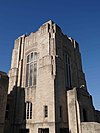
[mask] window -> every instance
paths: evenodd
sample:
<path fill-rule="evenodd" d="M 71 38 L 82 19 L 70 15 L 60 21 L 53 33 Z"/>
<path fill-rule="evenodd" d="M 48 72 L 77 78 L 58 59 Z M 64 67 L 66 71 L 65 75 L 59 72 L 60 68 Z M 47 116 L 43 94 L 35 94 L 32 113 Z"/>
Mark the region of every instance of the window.
<path fill-rule="evenodd" d="M 26 103 L 24 103 L 24 114 L 23 117 L 25 121 L 26 118 Z"/>
<path fill-rule="evenodd" d="M 37 68 L 37 64 L 35 62 L 34 67 L 34 86 L 36 83 L 36 78 Z"/>
<path fill-rule="evenodd" d="M 5 119 L 8 119 L 9 113 L 9 105 L 7 103 L 5 115 Z"/>
<path fill-rule="evenodd" d="M 32 103 L 28 101 L 26 103 L 26 119 L 32 119 Z"/>
<path fill-rule="evenodd" d="M 44 106 L 44 117 L 48 117 L 48 106 Z"/>
<path fill-rule="evenodd" d="M 26 67 L 26 86 L 28 86 L 28 79 L 29 73 L 28 75 L 29 69 L 29 64 L 27 64 Z"/>
<path fill-rule="evenodd" d="M 84 108 L 83 111 L 83 121 L 85 122 L 89 121 L 87 119 L 87 112 Z"/>
<path fill-rule="evenodd" d="M 37 58 L 37 52 L 34 52 L 34 59 L 36 62 Z"/>
<path fill-rule="evenodd" d="M 32 77 L 33 71 L 32 70 L 33 64 L 31 62 L 30 67 L 30 78 L 29 82 L 30 80 L 29 85 L 32 86 Z"/>
<path fill-rule="evenodd" d="M 34 85 L 36 85 L 37 73 L 37 52 L 32 53 L 34 52 L 31 53 L 29 54 L 26 59 L 26 87 Z"/>
<path fill-rule="evenodd" d="M 65 86 L 67 89 L 71 88 L 71 61 L 68 54 L 66 52 L 65 57 Z"/>
<path fill-rule="evenodd" d="M 62 106 L 60 106 L 60 119 L 62 116 Z"/>

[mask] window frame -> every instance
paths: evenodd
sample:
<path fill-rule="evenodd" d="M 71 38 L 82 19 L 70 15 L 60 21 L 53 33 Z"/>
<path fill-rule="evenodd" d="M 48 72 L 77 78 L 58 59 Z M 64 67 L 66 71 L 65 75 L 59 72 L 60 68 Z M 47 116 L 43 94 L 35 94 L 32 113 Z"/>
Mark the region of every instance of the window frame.
<path fill-rule="evenodd" d="M 72 74 L 71 63 L 71 59 L 68 53 L 66 51 L 64 55 L 65 69 L 65 87 L 66 89 L 70 89 L 72 86 Z"/>
<path fill-rule="evenodd" d="M 47 118 L 48 116 L 48 106 L 46 104 L 44 107 L 44 117 Z"/>
<path fill-rule="evenodd" d="M 26 66 L 25 73 L 26 73 L 25 78 L 25 87 L 29 87 L 34 86 L 36 85 L 37 77 L 37 52 L 35 51 L 31 52 L 30 53 L 26 55 L 26 64 L 25 62 Z M 34 70 L 34 66 L 36 63 L 36 67 Z M 35 76 L 34 74 L 35 72 Z"/>
<path fill-rule="evenodd" d="M 26 107 L 25 105 L 26 109 L 26 119 L 29 120 L 27 119 L 32 119 L 32 102 L 28 101 L 26 101 Z"/>

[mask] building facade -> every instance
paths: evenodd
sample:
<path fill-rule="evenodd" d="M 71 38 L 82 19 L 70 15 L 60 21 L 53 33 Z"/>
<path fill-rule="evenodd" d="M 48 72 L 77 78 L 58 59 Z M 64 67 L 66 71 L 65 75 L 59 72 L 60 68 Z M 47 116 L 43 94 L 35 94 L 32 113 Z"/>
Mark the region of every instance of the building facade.
<path fill-rule="evenodd" d="M 9 78 L 8 99 L 9 113 L 8 118 L 5 123 L 5 133 L 88 133 L 93 130 L 96 130 L 96 133 L 100 133 L 100 124 L 99 126 L 100 118 L 100 111 L 95 111 L 94 107 L 92 103 L 92 96 L 88 93 L 86 84 L 85 77 L 82 67 L 81 56 L 78 43 L 73 39 L 66 36 L 61 30 L 59 26 L 50 20 L 42 25 L 37 31 L 32 33 L 29 35 L 23 35 L 15 40 L 14 48 L 12 53 L 12 57 L 11 68 L 9 71 Z"/>
<path fill-rule="evenodd" d="M 4 133 L 4 128 L 5 120 L 5 116 L 7 116 L 7 107 L 6 106 L 7 102 L 7 98 L 8 86 L 8 82 L 9 80 L 7 74 L 1 71 L 0 72 L 0 133 Z"/>

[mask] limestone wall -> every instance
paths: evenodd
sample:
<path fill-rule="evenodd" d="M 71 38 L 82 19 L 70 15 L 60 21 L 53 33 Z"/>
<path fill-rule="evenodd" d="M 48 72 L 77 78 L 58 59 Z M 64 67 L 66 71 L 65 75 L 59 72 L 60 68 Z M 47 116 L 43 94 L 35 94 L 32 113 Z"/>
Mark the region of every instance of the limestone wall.
<path fill-rule="evenodd" d="M 81 125 L 81 129 L 82 133 L 100 133 L 100 123 L 92 122 L 82 122 Z"/>
<path fill-rule="evenodd" d="M 3 133 L 4 127 L 5 118 L 6 110 L 7 98 L 8 84 L 8 75 L 7 77 L 6 73 L 0 71 L 0 133 Z"/>
<path fill-rule="evenodd" d="M 68 115 L 69 129 L 70 133 L 81 133 L 80 124 L 80 114 L 79 105 L 77 99 L 77 92 L 75 87 L 73 90 L 71 90 L 67 91 L 67 95 L 68 109 Z"/>

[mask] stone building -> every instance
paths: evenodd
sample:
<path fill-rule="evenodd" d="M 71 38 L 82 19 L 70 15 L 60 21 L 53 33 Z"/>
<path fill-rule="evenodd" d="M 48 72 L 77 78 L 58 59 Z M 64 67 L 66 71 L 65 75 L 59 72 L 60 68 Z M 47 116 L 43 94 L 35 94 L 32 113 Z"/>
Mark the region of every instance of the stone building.
<path fill-rule="evenodd" d="M 50 20 L 42 25 L 36 32 L 33 32 L 29 35 L 23 35 L 15 40 L 14 48 L 12 53 L 12 57 L 11 68 L 9 71 L 9 77 L 8 100 L 9 110 L 8 117 L 5 123 L 5 133 L 91 133 L 100 133 L 100 112 L 95 110 L 92 102 L 92 98 L 87 89 L 85 77 L 82 67 L 81 56 L 78 43 L 73 39 L 66 36 L 61 30 L 59 26 Z"/>
<path fill-rule="evenodd" d="M 4 131 L 5 116 L 6 115 L 7 117 L 7 109 L 6 107 L 7 99 L 8 86 L 8 82 L 9 80 L 7 74 L 3 72 L 0 71 L 0 133 L 3 133 Z"/>

